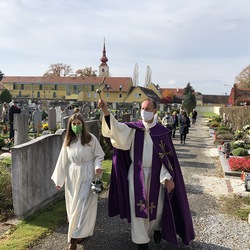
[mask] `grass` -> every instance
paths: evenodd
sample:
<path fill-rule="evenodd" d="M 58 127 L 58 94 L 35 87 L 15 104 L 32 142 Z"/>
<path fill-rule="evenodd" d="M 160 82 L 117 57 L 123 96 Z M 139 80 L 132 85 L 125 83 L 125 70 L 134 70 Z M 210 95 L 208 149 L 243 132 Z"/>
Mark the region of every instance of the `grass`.
<path fill-rule="evenodd" d="M 65 203 L 64 199 L 54 203 L 49 206 L 44 210 L 39 213 L 35 214 L 30 218 L 19 223 L 16 227 L 12 229 L 3 236 L 0 240 L 0 250 L 23 250 L 29 247 L 41 238 L 42 238 L 54 231 L 60 224 L 65 223 L 66 217 Z"/>
<path fill-rule="evenodd" d="M 66 221 L 66 214 L 65 201 L 64 199 L 60 199 L 47 207 L 46 209 L 35 214 L 28 219 L 21 222 L 16 226 L 4 235 L 0 240 L 0 250 L 24 250 L 33 245 L 40 239 L 45 237 L 55 231 L 55 229 Z M 103 171 L 104 169 L 102 180 L 104 184 L 104 188 L 108 188 L 110 178 L 111 170 L 111 160 L 103 160 Z"/>
<path fill-rule="evenodd" d="M 219 116 L 215 113 L 211 112 L 200 112 L 201 116 L 204 116 L 206 118 L 210 118 L 215 116 Z"/>
<path fill-rule="evenodd" d="M 237 195 L 233 194 L 235 195 L 226 196 L 222 196 L 220 199 L 222 210 L 223 211 L 228 214 L 239 218 L 243 220 L 248 220 L 248 214 L 250 214 L 250 196 L 241 196 Z"/>

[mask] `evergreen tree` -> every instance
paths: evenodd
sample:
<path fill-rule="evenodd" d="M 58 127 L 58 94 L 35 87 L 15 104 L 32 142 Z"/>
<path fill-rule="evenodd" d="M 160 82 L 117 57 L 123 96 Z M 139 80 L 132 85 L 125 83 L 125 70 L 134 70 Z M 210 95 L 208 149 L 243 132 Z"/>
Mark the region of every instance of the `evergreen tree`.
<path fill-rule="evenodd" d="M 0 95 L 0 101 L 3 103 L 4 102 L 8 103 L 11 102 L 12 98 L 12 96 L 8 90 L 6 89 L 4 89 Z"/>
<path fill-rule="evenodd" d="M 184 90 L 183 94 L 186 95 L 190 93 L 193 93 L 194 92 L 194 88 L 191 86 L 189 82 L 188 83 L 187 85 L 184 89 Z"/>
<path fill-rule="evenodd" d="M 0 81 L 3 79 L 4 75 L 0 69 Z"/>
<path fill-rule="evenodd" d="M 194 108 L 195 110 L 196 104 L 196 98 L 194 94 L 194 93 L 189 92 L 186 96 L 182 104 L 183 109 L 186 110 L 188 115 L 193 111 Z"/>

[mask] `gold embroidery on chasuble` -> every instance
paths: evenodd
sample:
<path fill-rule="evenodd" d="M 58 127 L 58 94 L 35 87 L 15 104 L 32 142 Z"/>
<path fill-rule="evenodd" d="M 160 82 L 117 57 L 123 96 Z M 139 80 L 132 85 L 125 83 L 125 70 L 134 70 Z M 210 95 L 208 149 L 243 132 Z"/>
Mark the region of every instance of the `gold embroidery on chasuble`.
<path fill-rule="evenodd" d="M 151 204 L 148 208 L 150 212 L 150 214 L 153 214 L 153 209 L 156 208 L 156 205 L 154 205 L 154 202 L 151 202 Z"/>
<path fill-rule="evenodd" d="M 145 203 L 143 203 L 143 200 L 139 200 L 139 202 L 135 205 L 141 208 L 139 208 L 141 212 L 142 211 L 144 210 L 146 206 L 145 207 Z"/>
<path fill-rule="evenodd" d="M 159 145 L 162 151 L 162 152 L 159 153 L 159 155 L 161 159 L 166 156 L 166 158 L 168 161 L 168 163 L 170 163 L 167 156 L 170 155 L 172 155 L 172 152 L 171 151 L 167 151 L 166 148 L 166 144 L 161 140 Z M 169 167 L 172 171 L 173 169 L 173 168 L 171 164 L 169 164 Z"/>

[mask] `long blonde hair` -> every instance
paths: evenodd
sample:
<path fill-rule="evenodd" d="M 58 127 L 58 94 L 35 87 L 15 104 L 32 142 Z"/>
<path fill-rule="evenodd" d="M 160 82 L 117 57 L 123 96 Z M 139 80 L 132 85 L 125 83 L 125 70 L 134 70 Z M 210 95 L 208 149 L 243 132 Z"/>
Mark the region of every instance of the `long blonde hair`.
<path fill-rule="evenodd" d="M 91 138 L 91 134 L 88 132 L 85 121 L 81 113 L 75 113 L 69 118 L 67 128 L 66 135 L 64 143 L 65 146 L 70 146 L 71 143 L 77 141 L 77 137 L 75 133 L 73 131 L 71 127 L 71 124 L 73 120 L 77 119 L 81 121 L 82 123 L 81 143 L 83 145 L 87 144 L 90 142 Z"/>

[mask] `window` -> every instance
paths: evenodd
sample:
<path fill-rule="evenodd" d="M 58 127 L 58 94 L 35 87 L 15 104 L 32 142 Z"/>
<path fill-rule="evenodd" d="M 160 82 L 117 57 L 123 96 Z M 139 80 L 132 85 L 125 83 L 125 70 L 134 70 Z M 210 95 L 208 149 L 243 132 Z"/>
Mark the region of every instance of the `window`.
<path fill-rule="evenodd" d="M 89 98 L 91 97 L 91 93 L 89 91 L 87 94 L 88 99 Z"/>
<path fill-rule="evenodd" d="M 42 84 L 39 85 L 39 90 L 42 90 Z"/>
<path fill-rule="evenodd" d="M 122 98 L 122 94 L 119 94 L 119 98 Z"/>
<path fill-rule="evenodd" d="M 13 84 L 13 89 L 16 89 L 16 84 Z"/>
<path fill-rule="evenodd" d="M 55 85 L 54 88 L 54 90 L 57 90 L 57 85 Z"/>
<path fill-rule="evenodd" d="M 21 84 L 21 90 L 24 90 L 24 84 Z"/>
<path fill-rule="evenodd" d="M 74 94 L 78 94 L 78 87 L 79 86 L 75 85 L 73 87 L 73 92 Z"/>
<path fill-rule="evenodd" d="M 53 98 L 56 98 L 56 92 L 54 90 L 53 94 Z"/>
<path fill-rule="evenodd" d="M 91 90 L 93 93 L 94 89 L 94 85 L 91 85 Z"/>
<path fill-rule="evenodd" d="M 106 97 L 109 98 L 110 96 L 110 94 L 108 93 L 106 93 Z"/>
<path fill-rule="evenodd" d="M 40 92 L 38 90 L 37 94 L 37 98 L 40 98 Z"/>

